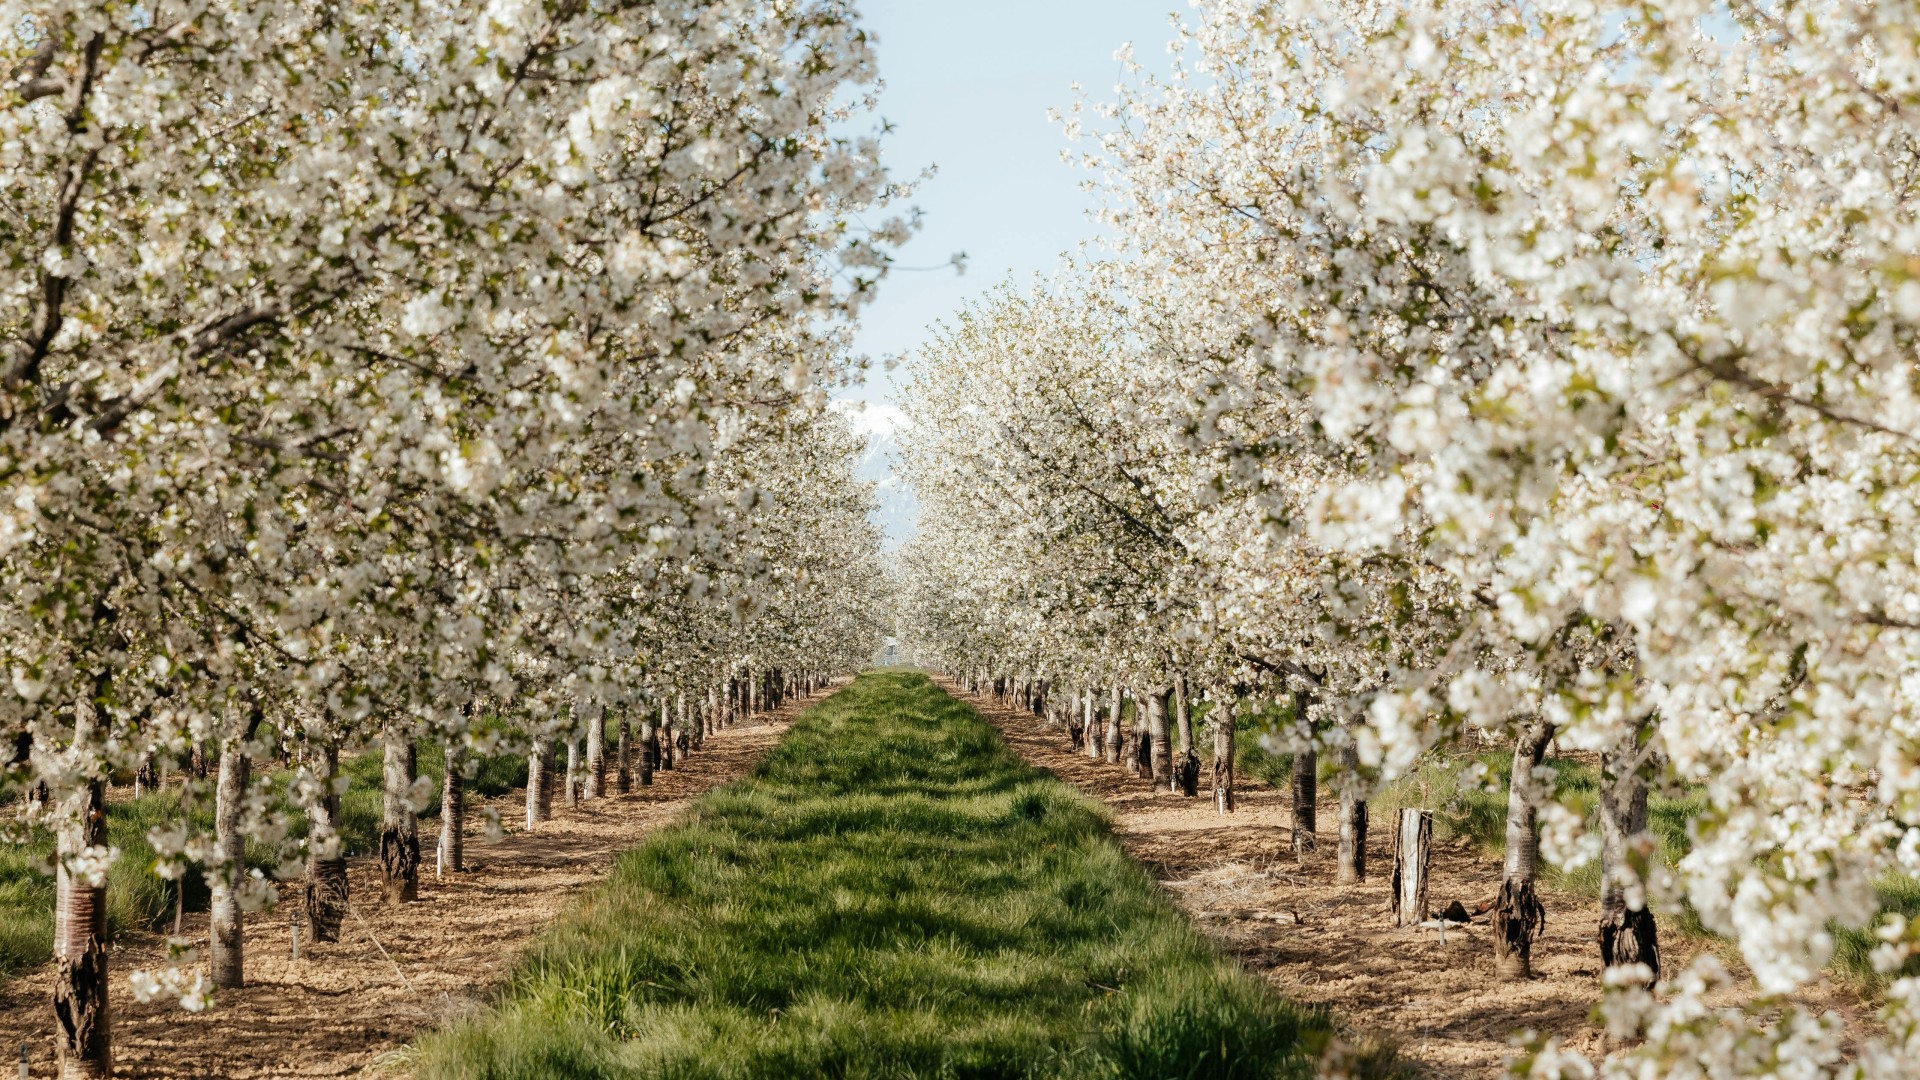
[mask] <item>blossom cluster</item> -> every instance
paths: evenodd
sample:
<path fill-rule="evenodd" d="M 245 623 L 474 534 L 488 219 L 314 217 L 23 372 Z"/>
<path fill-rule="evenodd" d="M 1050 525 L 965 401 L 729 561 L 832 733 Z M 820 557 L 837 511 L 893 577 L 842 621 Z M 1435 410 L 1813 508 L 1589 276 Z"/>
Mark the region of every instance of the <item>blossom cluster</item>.
<path fill-rule="evenodd" d="M 945 665 L 1143 686 L 1175 666 L 1218 686 L 1312 687 L 1316 741 L 1354 747 L 1365 769 L 1391 776 L 1469 728 L 1498 735 L 1544 719 L 1563 748 L 1601 751 L 1642 784 L 1697 792 L 1690 851 L 1671 872 L 1613 866 L 1631 903 L 1686 904 L 1736 948 L 1761 1004 L 1731 1011 L 1702 1004 L 1717 971 L 1678 972 L 1650 995 L 1631 977 L 1610 979 L 1609 1002 L 1632 1046 L 1597 1064 L 1542 1046 L 1521 1064 L 1541 1075 L 1907 1075 L 1920 1059 L 1909 924 L 1877 916 L 1876 879 L 1920 870 L 1920 377 L 1920 213 L 1920 10 L 1905 0 L 1658 0 L 1610 10 L 1581 0 L 1204 0 L 1174 34 L 1170 75 L 1132 72 L 1113 103 L 1079 102 L 1069 120 L 1111 236 L 1108 253 L 1028 290 L 1004 289 L 961 316 L 923 361 L 913 391 L 912 466 L 927 529 L 904 574 L 905 618 L 922 652 Z M 1834 926 L 1880 927 L 1889 986 L 1881 1030 L 1865 1038 L 1792 1002 L 1830 960 Z M 1591 859 L 1590 823 L 1546 807 L 1548 856 Z"/>
<path fill-rule="evenodd" d="M 507 719 L 510 740 L 550 736 L 597 709 L 635 716 L 751 669 L 841 672 L 874 651 L 877 538 L 851 464 L 858 448 L 826 396 L 852 374 L 847 331 L 907 229 L 872 139 L 852 134 L 874 73 L 868 44 L 843 0 L 670 0 L 640 5 L 412 0 L 155 3 L 148 0 L 6 0 L 0 17 L 0 583 L 0 742 L 13 750 L 0 784 L 24 794 L 19 825 L 59 832 L 62 874 L 96 885 L 111 857 L 87 836 L 102 781 L 230 748 L 268 760 L 292 748 L 438 737 L 486 754 L 502 744 L 483 714 Z M 243 831 L 291 858 L 301 853 L 263 769 L 239 814 Z M 224 857 L 185 823 L 152 836 L 169 877 L 186 857 L 218 869 Z M 298 808 L 321 802 L 337 779 L 297 769 L 286 791 Z M 181 969 L 142 984 L 202 1002 L 205 985 Z"/>

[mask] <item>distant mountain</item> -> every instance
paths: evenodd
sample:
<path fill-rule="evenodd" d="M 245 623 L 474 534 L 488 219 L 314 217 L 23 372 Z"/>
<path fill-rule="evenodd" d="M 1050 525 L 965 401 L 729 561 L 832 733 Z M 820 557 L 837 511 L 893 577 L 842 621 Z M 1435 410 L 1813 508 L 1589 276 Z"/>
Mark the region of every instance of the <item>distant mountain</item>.
<path fill-rule="evenodd" d="M 895 550 L 917 531 L 918 504 L 911 489 L 898 476 L 898 445 L 894 435 L 907 421 L 897 406 L 884 403 L 841 401 L 835 405 L 846 416 L 855 433 L 866 437 L 867 445 L 857 467 L 857 478 L 876 482 L 879 505 L 874 518 L 883 530 L 887 551 Z"/>

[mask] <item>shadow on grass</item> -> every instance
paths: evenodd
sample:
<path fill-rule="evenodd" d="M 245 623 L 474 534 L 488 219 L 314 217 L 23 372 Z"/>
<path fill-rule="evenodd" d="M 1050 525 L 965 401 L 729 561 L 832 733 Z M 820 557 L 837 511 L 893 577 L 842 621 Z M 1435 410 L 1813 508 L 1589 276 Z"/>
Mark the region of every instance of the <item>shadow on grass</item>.
<path fill-rule="evenodd" d="M 916 673 L 870 674 L 807 713 L 750 779 L 706 796 L 686 820 L 619 859 L 611 875 L 542 938 L 492 1010 L 426 1038 L 414 1066 L 420 1077 L 1305 1077 L 1333 1028 L 1324 1012 L 1285 1003 L 1214 951 L 1109 836 L 1103 811 L 1061 783 L 1020 762 L 976 714 Z M 1383 1074 L 1394 1067 L 1384 1051 L 1373 1062 Z"/>

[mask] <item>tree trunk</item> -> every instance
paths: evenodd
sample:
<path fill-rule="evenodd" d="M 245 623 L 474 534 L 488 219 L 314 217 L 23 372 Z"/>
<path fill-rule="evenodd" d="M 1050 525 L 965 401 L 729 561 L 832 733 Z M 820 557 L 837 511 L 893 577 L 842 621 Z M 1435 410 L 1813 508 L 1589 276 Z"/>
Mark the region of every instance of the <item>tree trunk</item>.
<path fill-rule="evenodd" d="M 621 794 L 628 794 L 632 789 L 632 753 L 631 722 L 623 717 L 618 728 L 615 755 L 615 790 Z"/>
<path fill-rule="evenodd" d="M 605 750 L 605 709 L 600 707 L 595 707 L 589 720 L 586 738 L 587 747 L 586 798 L 591 799 L 601 799 L 607 794 L 607 764 Z"/>
<path fill-rule="evenodd" d="M 660 705 L 658 713 L 659 721 L 658 739 L 660 748 L 659 769 L 670 771 L 675 768 L 677 755 L 675 744 L 676 727 L 673 714 L 667 703 L 663 701 Z"/>
<path fill-rule="evenodd" d="M 571 734 L 565 741 L 567 753 L 564 786 L 565 805 L 569 808 L 577 807 L 579 791 L 580 769 L 580 738 Z"/>
<path fill-rule="evenodd" d="M 1173 689 L 1177 738 L 1178 742 L 1173 780 L 1175 789 L 1189 797 L 1197 796 L 1200 772 L 1200 762 L 1197 754 L 1190 706 L 1184 673 L 1176 673 Z"/>
<path fill-rule="evenodd" d="M 1142 718 L 1137 702 L 1134 698 L 1134 710 L 1127 716 L 1123 717 L 1123 728 L 1121 761 L 1122 767 L 1128 776 L 1142 776 L 1145 771 L 1142 762 L 1143 753 L 1146 748 L 1145 741 L 1142 737 Z"/>
<path fill-rule="evenodd" d="M 446 740 L 443 763 L 444 771 L 440 813 L 441 819 L 440 838 L 441 864 L 449 872 L 458 873 L 464 871 L 465 782 L 464 774 L 465 748 L 459 736 L 449 735 Z"/>
<path fill-rule="evenodd" d="M 66 822 L 59 828 L 54 945 L 55 979 L 52 997 L 58 1028 L 56 1036 L 62 1078 L 108 1077 L 112 1074 L 106 910 L 107 902 L 104 875 L 97 884 L 69 873 L 68 861 L 90 848 L 104 849 L 107 844 L 105 782 L 91 779 L 66 798 Z M 92 742 L 92 721 L 83 718 L 76 723 L 75 744 Z M 82 703 L 76 711 L 90 713 L 90 704 Z"/>
<path fill-rule="evenodd" d="M 1536 717 L 1517 736 L 1509 788 L 1503 881 L 1493 913 L 1493 933 L 1497 972 L 1502 978 L 1519 980 L 1531 977 L 1530 952 L 1533 941 L 1544 931 L 1545 912 L 1534 888 L 1538 859 L 1537 812 L 1541 794 L 1534 772 L 1541 764 L 1554 732 L 1552 724 Z"/>
<path fill-rule="evenodd" d="M 1231 702 L 1215 701 L 1209 708 L 1209 718 L 1213 733 L 1213 757 L 1211 775 L 1216 811 L 1223 815 L 1235 812 L 1235 785 L 1236 725 Z"/>
<path fill-rule="evenodd" d="M 1429 913 L 1428 896 L 1428 871 L 1430 866 L 1432 816 L 1430 812 L 1414 808 L 1402 809 L 1393 845 L 1395 860 L 1391 883 L 1390 903 L 1396 926 L 1412 926 L 1427 921 Z"/>
<path fill-rule="evenodd" d="M 333 787 L 338 770 L 339 745 L 330 740 L 316 750 L 316 772 L 325 786 L 321 799 L 307 811 L 309 817 L 307 878 L 303 899 L 310 941 L 337 942 L 348 903 L 348 881 L 344 844 L 338 832 L 340 824 L 340 797 Z"/>
<path fill-rule="evenodd" d="M 1148 763 L 1150 777 L 1156 786 L 1174 788 L 1169 725 L 1169 713 L 1170 687 L 1149 688 L 1146 697 L 1146 724 L 1149 748 Z"/>
<path fill-rule="evenodd" d="M 222 859 L 211 879 L 209 976 L 215 988 L 237 988 L 244 987 L 243 918 L 237 890 L 245 878 L 245 837 L 240 827 L 251 766 L 238 737 L 230 737 L 222 742 L 219 758 L 215 816 L 216 849 Z"/>
<path fill-rule="evenodd" d="M 1116 686 L 1112 690 L 1108 721 L 1105 738 L 1105 756 L 1107 764 L 1120 764 L 1123 745 L 1121 724 L 1122 714 L 1122 689 Z"/>
<path fill-rule="evenodd" d="M 548 734 L 534 738 L 528 757 L 528 776 L 526 789 L 527 805 L 526 826 L 530 831 L 539 823 L 550 820 L 552 803 L 553 761 L 555 739 Z"/>
<path fill-rule="evenodd" d="M 1081 713 L 1079 695 L 1075 693 L 1067 696 L 1067 706 L 1064 717 L 1070 752 L 1079 753 L 1084 751 L 1086 732 Z"/>
<path fill-rule="evenodd" d="M 1340 770 L 1340 808 L 1337 850 L 1336 883 L 1344 885 L 1358 884 L 1366 878 L 1366 846 L 1368 826 L 1368 804 L 1361 796 L 1358 749 L 1352 738 L 1352 725 L 1347 725 L 1348 739 L 1338 748 L 1337 759 Z"/>
<path fill-rule="evenodd" d="M 379 858 L 382 871 L 384 897 L 389 906 L 416 901 L 418 897 L 420 851 L 417 818 L 406 798 L 415 778 L 412 766 L 414 750 L 411 740 L 397 727 L 390 727 L 384 734 L 384 769 L 383 826 L 379 841 Z"/>
<path fill-rule="evenodd" d="M 1100 761 L 1103 755 L 1103 735 L 1099 721 L 1095 693 L 1091 688 L 1083 692 L 1081 701 L 1084 729 L 1084 753 L 1089 760 Z"/>
<path fill-rule="evenodd" d="M 1291 782 L 1292 820 L 1292 849 L 1297 861 L 1303 863 L 1311 861 L 1316 845 L 1317 813 L 1317 752 L 1310 747 L 1297 752 L 1293 758 Z"/>
<path fill-rule="evenodd" d="M 1196 748 L 1186 677 L 1184 673 L 1176 673 L 1173 688 L 1175 708 L 1175 716 L 1178 744 L 1177 749 L 1179 754 L 1184 756 L 1195 752 Z"/>
<path fill-rule="evenodd" d="M 641 786 L 651 786 L 654 780 L 655 766 L 660 753 L 658 737 L 652 712 L 648 712 L 642 717 L 639 741 L 639 777 Z"/>
<path fill-rule="evenodd" d="M 1629 905 L 1629 890 L 1639 879 L 1629 857 L 1632 849 L 1646 844 L 1648 789 L 1641 768 L 1639 737 L 1645 722 L 1627 732 L 1622 741 L 1602 754 L 1600 793 L 1602 833 L 1602 885 L 1599 942 L 1603 963 L 1608 967 L 1643 964 L 1650 970 L 1649 987 L 1658 981 L 1660 969 L 1655 921 L 1651 909 Z"/>

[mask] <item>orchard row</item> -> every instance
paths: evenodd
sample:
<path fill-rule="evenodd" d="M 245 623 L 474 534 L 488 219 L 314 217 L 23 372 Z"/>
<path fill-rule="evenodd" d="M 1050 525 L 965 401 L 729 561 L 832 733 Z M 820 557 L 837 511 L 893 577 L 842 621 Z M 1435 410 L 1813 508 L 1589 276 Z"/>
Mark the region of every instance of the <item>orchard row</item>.
<path fill-rule="evenodd" d="M 1202 0 L 1171 41 L 1169 65 L 1133 63 L 1112 101 L 1081 101 L 1063 120 L 1101 205 L 1107 237 L 1051 278 L 1001 287 L 953 319 L 917 363 L 907 390 L 906 472 L 922 504 L 922 532 L 901 556 L 902 633 L 923 662 L 1002 689 L 1032 686 L 1095 729 L 1125 689 L 1144 704 L 1156 777 L 1187 765 L 1165 747 L 1169 695 L 1183 679 L 1224 738 L 1239 707 L 1279 720 L 1275 748 L 1337 758 L 1344 859 L 1371 794 L 1434 754 L 1493 739 L 1514 749 L 1505 879 L 1496 916 L 1504 972 L 1521 975 L 1538 921 L 1535 852 L 1565 869 L 1600 861 L 1607 1020 L 1628 1041 L 1602 1062 L 1538 1041 L 1520 1064 L 1534 1076 L 1911 1076 L 1920 1060 L 1920 927 L 1878 909 L 1876 884 L 1920 869 L 1920 79 L 1920 11 L 1908 0 L 1662 0 L 1604 9 L 1581 0 Z M 1862 1037 L 1788 996 L 1821 978 L 1840 930 L 1873 932 L 1886 985 L 1881 1029 Z M 1710 951 L 1684 971 L 1659 967 L 1653 913 L 1685 905 L 1735 949 L 1753 977 L 1739 1007 L 1708 996 L 1731 978 Z M 1697 801 L 1683 858 L 1662 860 L 1645 809 L 1661 792 Z M 1600 763 L 1599 806 L 1589 815 L 1542 764 L 1549 744 Z"/>
<path fill-rule="evenodd" d="M 857 442 L 826 396 L 851 375 L 845 336 L 906 230 L 859 114 L 872 67 L 867 41 L 840 0 L 668 0 L 649 4 L 279 0 L 263 4 L 13 0 L 0 5 L 0 274 L 0 722 L 14 842 L 57 834 L 54 1024 L 65 1076 L 108 1075 L 112 1050 L 105 880 L 119 853 L 105 842 L 108 784 L 209 762 L 182 805 L 216 808 L 149 832 L 160 876 L 204 875 L 214 894 L 210 965 L 180 941 L 169 967 L 132 974 L 134 992 L 198 1005 L 242 981 L 240 917 L 304 871 L 313 933 L 335 931 L 346 898 L 337 823 L 341 754 L 384 754 L 384 817 L 378 848 L 390 901 L 415 895 L 421 859 L 415 814 L 434 794 L 416 770 L 417 745 L 445 746 L 449 784 L 492 755 L 530 753 L 530 821 L 548 802 L 556 746 L 698 733 L 737 706 L 864 664 L 883 630 L 870 597 L 880 579 L 869 489 L 853 478 Z M 248 843 L 276 852 L 273 875 L 245 868 Z M 444 813 L 458 860 L 459 799 Z"/>

